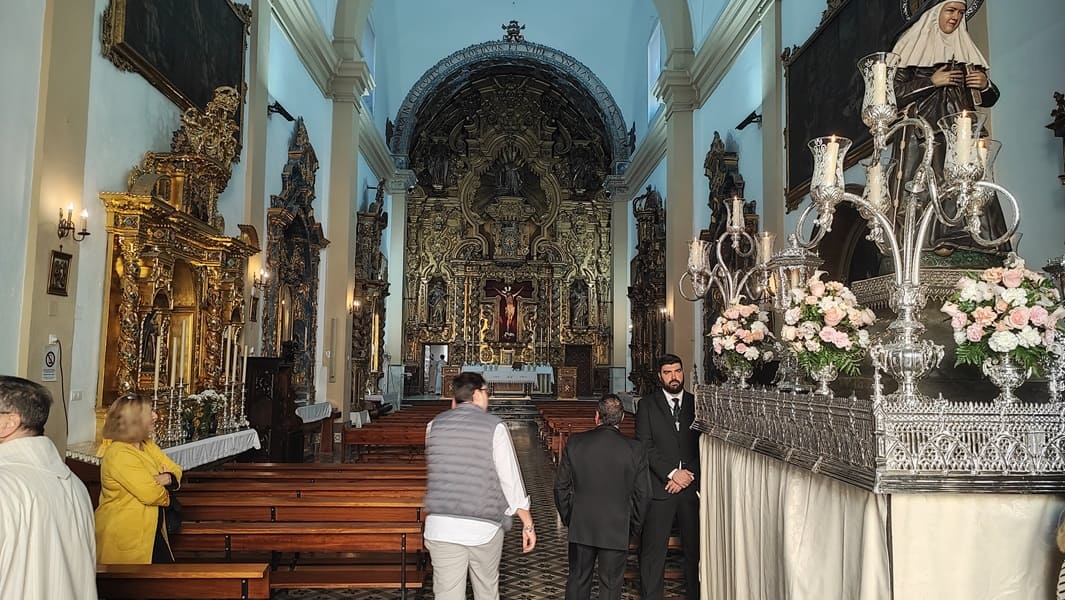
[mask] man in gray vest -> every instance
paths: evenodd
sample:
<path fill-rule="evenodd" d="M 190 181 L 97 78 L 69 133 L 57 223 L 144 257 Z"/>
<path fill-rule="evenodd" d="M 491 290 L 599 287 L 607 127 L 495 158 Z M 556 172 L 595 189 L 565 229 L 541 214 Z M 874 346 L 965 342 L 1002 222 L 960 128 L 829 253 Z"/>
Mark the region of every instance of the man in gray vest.
<path fill-rule="evenodd" d="M 463 372 L 453 380 L 457 407 L 441 414 L 428 424 L 426 432 L 426 451 L 428 466 L 428 481 L 425 507 L 427 514 L 423 536 L 431 557 L 433 568 L 433 595 L 438 600 L 464 600 L 468 571 L 476 600 L 499 600 L 498 577 L 504 530 L 509 529 L 515 513 L 522 522 L 522 552 L 529 552 L 535 547 L 536 537 L 523 480 L 508 429 L 498 417 L 487 413 L 489 397 L 485 381 L 479 373 Z"/>

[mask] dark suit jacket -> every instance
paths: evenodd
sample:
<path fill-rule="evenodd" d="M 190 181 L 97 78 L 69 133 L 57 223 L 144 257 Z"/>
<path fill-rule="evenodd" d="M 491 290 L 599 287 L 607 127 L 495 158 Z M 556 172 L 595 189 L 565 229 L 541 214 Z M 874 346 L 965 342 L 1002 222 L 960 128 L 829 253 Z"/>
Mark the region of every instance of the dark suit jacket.
<path fill-rule="evenodd" d="M 651 484 L 648 473 L 647 455 L 640 443 L 621 434 L 615 427 L 602 425 L 593 430 L 571 435 L 564 449 L 555 481 L 554 493 L 556 506 L 563 521 L 569 528 L 568 536 L 569 542 L 600 548 L 623 550 L 628 548 L 630 535 L 640 531 L 650 495 Z"/>
<path fill-rule="evenodd" d="M 670 472 L 682 465 L 695 475 L 695 481 L 684 490 L 682 494 L 694 493 L 698 488 L 700 472 L 698 440 L 699 433 L 690 429 L 695 417 L 694 396 L 686 390 L 683 394 L 680 413 L 680 430 L 677 431 L 671 411 L 662 389 L 658 390 L 640 400 L 636 417 L 636 438 L 646 446 L 652 479 L 653 495 L 654 499 L 665 499 L 671 496 L 664 488 Z"/>

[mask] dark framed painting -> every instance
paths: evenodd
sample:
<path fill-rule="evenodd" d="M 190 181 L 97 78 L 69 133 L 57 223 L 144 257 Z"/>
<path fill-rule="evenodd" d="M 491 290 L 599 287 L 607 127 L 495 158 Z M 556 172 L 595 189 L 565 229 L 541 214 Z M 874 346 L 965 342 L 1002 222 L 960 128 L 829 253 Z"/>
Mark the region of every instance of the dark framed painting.
<path fill-rule="evenodd" d="M 845 169 L 872 151 L 871 135 L 861 120 L 861 105 L 864 92 L 864 84 L 856 66 L 859 59 L 874 52 L 890 50 L 906 24 L 899 0 L 845 0 L 832 14 L 828 15 L 803 46 L 788 56 L 785 63 L 786 85 L 786 123 L 787 211 L 795 209 L 809 189 L 813 168 L 813 158 L 807 146 L 809 139 L 833 134 L 853 139 L 854 145 L 846 157 Z"/>
<path fill-rule="evenodd" d="M 48 277 L 47 294 L 61 296 L 68 296 L 68 284 L 72 255 L 59 251 L 53 250 L 51 253 L 50 264 Z"/>
<path fill-rule="evenodd" d="M 217 86 L 230 86 L 240 91 L 242 107 L 246 96 L 245 73 L 245 59 L 250 28 L 251 11 L 249 7 L 229 0 L 110 0 L 101 24 L 103 54 L 120 69 L 139 73 L 183 110 L 193 107 L 203 110 L 211 99 Z M 242 120 L 242 109 L 236 113 L 239 126 Z M 236 134 L 239 148 L 241 136 L 239 128 Z"/>

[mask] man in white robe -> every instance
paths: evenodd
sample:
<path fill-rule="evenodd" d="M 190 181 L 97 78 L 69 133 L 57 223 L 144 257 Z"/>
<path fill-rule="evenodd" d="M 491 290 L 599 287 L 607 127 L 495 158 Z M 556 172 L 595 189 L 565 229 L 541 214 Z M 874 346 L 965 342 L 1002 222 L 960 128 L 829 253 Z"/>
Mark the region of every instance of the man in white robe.
<path fill-rule="evenodd" d="M 27 600 L 96 600 L 94 519 L 90 498 L 85 486 L 64 463 L 52 441 L 42 435 L 52 401 L 50 393 L 40 385 L 18 377 L 0 376 L 0 598 Z"/>

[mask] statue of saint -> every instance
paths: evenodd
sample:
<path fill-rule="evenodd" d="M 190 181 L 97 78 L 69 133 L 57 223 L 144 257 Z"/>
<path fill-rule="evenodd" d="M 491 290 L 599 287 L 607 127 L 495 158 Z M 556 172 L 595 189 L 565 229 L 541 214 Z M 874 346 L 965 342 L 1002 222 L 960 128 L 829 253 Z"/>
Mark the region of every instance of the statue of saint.
<path fill-rule="evenodd" d="M 143 371 L 147 367 L 153 368 L 157 359 L 156 354 L 156 348 L 158 331 L 158 327 L 156 323 L 156 311 L 153 310 L 146 315 L 142 322 L 141 329 L 141 341 L 140 358 Z"/>
<path fill-rule="evenodd" d="M 446 291 L 444 283 L 441 279 L 434 279 L 428 292 L 429 323 L 433 325 L 439 325 L 444 323 L 446 310 Z"/>
<path fill-rule="evenodd" d="M 573 327 L 588 327 L 588 292 L 584 285 L 575 284 L 571 292 L 570 299 L 570 325 Z"/>
<path fill-rule="evenodd" d="M 901 57 L 894 84 L 899 108 L 926 119 L 936 131 L 934 166 L 941 173 L 945 150 L 945 142 L 937 124 L 938 120 L 952 113 L 994 106 L 999 98 L 999 91 L 988 75 L 988 62 L 967 32 L 965 19 L 966 3 L 953 0 L 938 3 L 926 11 L 915 24 L 901 34 L 892 51 Z M 893 152 L 898 172 L 891 184 L 892 197 L 903 198 L 905 191 L 899 187 L 912 179 L 923 153 L 921 131 L 910 126 L 896 142 Z M 962 225 L 951 227 L 935 224 L 927 247 L 946 257 L 958 249 L 968 249 L 986 253 L 992 250 L 978 246 Z M 986 207 L 981 230 L 981 237 L 992 240 L 1006 232 L 1006 225 L 1000 205 L 994 200 Z M 896 206 L 895 223 L 904 219 L 901 206 Z M 947 206 L 948 214 L 954 214 L 954 206 Z"/>

